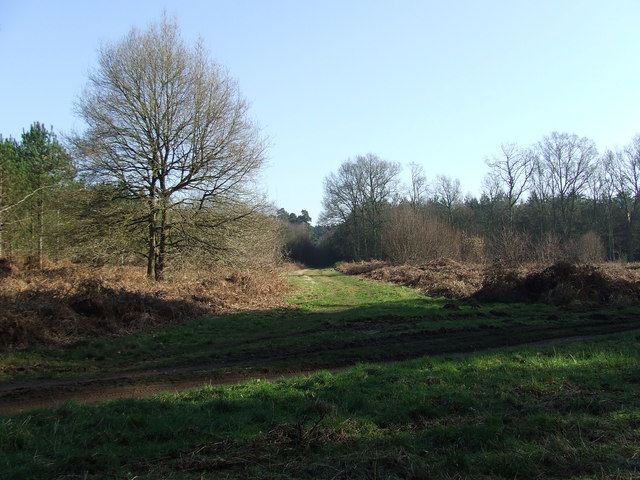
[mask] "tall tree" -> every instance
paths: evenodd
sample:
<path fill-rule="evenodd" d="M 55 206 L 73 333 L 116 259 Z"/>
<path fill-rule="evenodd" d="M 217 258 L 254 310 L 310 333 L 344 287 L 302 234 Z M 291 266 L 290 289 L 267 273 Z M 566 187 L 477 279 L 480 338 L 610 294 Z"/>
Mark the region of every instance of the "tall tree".
<path fill-rule="evenodd" d="M 446 217 L 449 225 L 453 225 L 454 221 L 454 210 L 462 201 L 462 194 L 459 179 L 452 179 L 451 177 L 443 175 L 439 175 L 436 177 L 435 190 L 435 202 L 446 210 Z"/>
<path fill-rule="evenodd" d="M 515 207 L 529 186 L 534 170 L 534 158 L 529 150 L 523 149 L 514 144 L 502 144 L 500 154 L 486 160 L 487 165 L 490 169 L 489 175 L 498 182 L 502 188 L 507 203 L 508 223 L 509 228 L 513 228 Z"/>
<path fill-rule="evenodd" d="M 410 178 L 409 201 L 412 208 L 415 212 L 418 207 L 426 202 L 426 198 L 428 194 L 428 184 L 424 169 L 421 165 L 413 162 L 409 164 L 411 177 Z"/>
<path fill-rule="evenodd" d="M 483 178 L 482 185 L 482 191 L 478 205 L 478 214 L 480 218 L 477 219 L 482 228 L 485 233 L 491 233 L 498 230 L 504 226 L 504 219 L 509 217 L 508 212 L 507 203 L 501 180 L 493 174 L 489 173 Z"/>
<path fill-rule="evenodd" d="M 119 186 L 132 197 L 145 201 L 147 275 L 158 280 L 162 278 L 171 241 L 172 229 L 187 218 L 199 222 L 199 233 L 204 228 L 215 228 L 226 222 L 244 218 L 254 210 L 250 208 L 240 213 L 237 207 L 249 192 L 247 186 L 264 162 L 265 144 L 257 128 L 248 118 L 248 104 L 239 93 L 237 83 L 219 66 L 211 60 L 200 42 L 191 47 L 182 40 L 177 24 L 165 17 L 157 24 L 152 24 L 143 32 L 134 29 L 121 41 L 104 46 L 99 53 L 99 67 L 89 77 L 88 85 L 77 104 L 77 111 L 89 126 L 84 134 L 75 138 L 74 143 L 82 157 L 82 168 L 104 181 Z M 218 209 L 218 215 L 198 214 L 208 208 Z M 178 209 L 190 215 L 171 215 Z"/>
<path fill-rule="evenodd" d="M 614 212 L 615 200 L 620 179 L 618 158 L 611 150 L 607 150 L 600 159 L 599 165 L 595 176 L 597 180 L 593 184 L 593 188 L 592 195 L 595 202 L 602 203 L 605 214 L 603 219 L 606 226 L 607 250 L 607 255 L 610 260 L 614 260 L 616 255 L 615 248 L 614 225 Z"/>
<path fill-rule="evenodd" d="M 0 137 L 0 258 L 5 257 L 5 236 L 6 220 L 7 214 L 14 204 L 14 200 L 11 197 L 11 191 L 14 181 L 13 176 L 15 172 L 17 153 L 17 143 L 12 138 L 4 139 Z"/>
<path fill-rule="evenodd" d="M 615 159 L 612 158 L 609 164 L 612 171 L 617 189 L 617 196 L 621 204 L 624 213 L 625 221 L 625 245 L 629 260 L 635 260 L 636 256 L 635 252 L 637 248 L 637 233 L 636 233 L 638 217 L 640 213 L 640 135 L 637 135 L 630 144 L 616 154 Z"/>
<path fill-rule="evenodd" d="M 385 206 L 397 191 L 397 179 L 401 168 L 399 164 L 384 160 L 373 154 L 369 154 L 344 161 L 337 173 L 331 173 L 325 178 L 324 185 L 323 211 L 321 222 L 335 225 L 341 223 L 349 229 L 352 255 L 355 259 L 372 258 L 380 255 L 380 237 L 383 218 L 382 214 Z"/>
<path fill-rule="evenodd" d="M 594 167 L 594 163 L 597 157 L 597 150 L 594 142 L 587 138 L 565 133 L 552 132 L 537 145 L 538 156 L 537 160 L 538 164 L 535 172 L 538 177 L 537 183 L 540 188 L 549 188 L 553 224 L 558 232 L 565 237 L 572 232 L 576 203 L 586 188 Z"/>
<path fill-rule="evenodd" d="M 51 194 L 51 189 L 73 178 L 75 172 L 69 156 L 65 149 L 59 142 L 53 130 L 48 130 L 43 124 L 36 122 L 27 131 L 22 134 L 22 141 L 18 148 L 18 172 L 21 177 L 21 183 L 25 190 L 23 199 L 32 196 L 33 200 L 33 207 L 31 211 L 34 217 L 32 224 L 32 236 L 33 240 L 32 253 L 36 253 L 41 268 L 44 255 L 46 203 Z"/>

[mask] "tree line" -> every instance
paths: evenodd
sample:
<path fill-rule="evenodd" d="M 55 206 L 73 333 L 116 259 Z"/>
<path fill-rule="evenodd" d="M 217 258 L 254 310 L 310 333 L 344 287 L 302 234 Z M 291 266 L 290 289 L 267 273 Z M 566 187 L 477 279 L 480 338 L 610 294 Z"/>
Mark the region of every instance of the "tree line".
<path fill-rule="evenodd" d="M 0 137 L 0 258 L 22 257 L 41 267 L 47 257 L 97 263 L 144 263 L 149 279 L 162 280 L 168 266 L 232 263 L 239 264 L 272 262 L 281 256 L 283 243 L 288 257 L 315 266 L 342 260 L 388 259 L 392 261 L 418 263 L 442 257 L 473 261 L 495 260 L 506 263 L 568 259 L 639 259 L 640 135 L 623 148 L 599 153 L 592 139 L 555 131 L 528 148 L 504 143 L 487 161 L 489 171 L 479 198 L 462 194 L 459 180 L 439 174 L 429 182 L 423 166 L 411 163 L 409 185 L 400 183 L 401 165 L 369 153 L 347 160 L 324 180 L 323 211 L 316 228 L 305 210 L 299 215 L 272 209 L 254 186 L 265 159 L 265 141 L 248 114 L 248 105 L 235 82 L 219 65 L 212 61 L 200 43 L 185 44 L 176 23 L 165 16 L 144 31 L 133 29 L 122 40 L 105 45 L 74 108 L 87 128 L 60 141 L 53 131 L 37 121 L 17 139 Z"/>
<path fill-rule="evenodd" d="M 592 139 L 566 133 L 552 132 L 533 145 L 524 148 L 508 142 L 500 146 L 497 153 L 486 159 L 489 172 L 484 180 L 480 197 L 462 194 L 459 180 L 439 174 L 429 182 L 422 166 L 411 163 L 409 185 L 400 183 L 401 165 L 369 154 L 345 160 L 337 172 L 329 173 L 324 182 L 323 210 L 320 223 L 330 227 L 317 244 L 332 250 L 335 257 L 347 260 L 386 259 L 396 262 L 418 263 L 442 257 L 473 261 L 498 261 L 511 264 L 532 261 L 547 262 L 561 260 L 583 261 L 620 260 L 636 261 L 640 256 L 640 134 L 623 148 L 599 153 Z"/>

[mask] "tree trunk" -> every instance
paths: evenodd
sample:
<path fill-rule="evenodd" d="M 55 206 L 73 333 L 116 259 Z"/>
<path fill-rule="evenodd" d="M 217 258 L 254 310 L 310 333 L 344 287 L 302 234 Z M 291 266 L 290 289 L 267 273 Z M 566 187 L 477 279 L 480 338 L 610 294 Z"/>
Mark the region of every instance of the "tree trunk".
<path fill-rule="evenodd" d="M 635 261 L 635 256 L 634 252 L 635 248 L 635 236 L 636 238 L 635 229 L 635 216 L 632 211 L 632 213 L 628 215 L 627 228 L 628 250 L 627 255 L 627 260 L 631 262 Z"/>
<path fill-rule="evenodd" d="M 614 235 L 612 223 L 612 222 L 609 216 L 608 223 L 608 259 L 611 261 L 617 260 L 615 258 Z"/>
<path fill-rule="evenodd" d="M 156 274 L 156 258 L 157 254 L 156 233 L 156 216 L 155 207 L 152 200 L 149 201 L 150 207 L 148 226 L 148 235 L 147 258 L 147 270 L 146 274 L 147 278 L 155 278 Z"/>
<path fill-rule="evenodd" d="M 44 201 L 41 195 L 37 203 L 37 227 L 38 229 L 37 234 L 38 238 L 37 243 L 38 261 L 39 267 L 42 271 L 44 262 Z"/>
<path fill-rule="evenodd" d="M 163 200 L 160 213 L 160 222 L 157 229 L 158 239 L 158 245 L 155 270 L 155 281 L 164 280 L 164 272 L 166 256 L 167 242 L 167 211 L 168 207 L 165 200 Z"/>

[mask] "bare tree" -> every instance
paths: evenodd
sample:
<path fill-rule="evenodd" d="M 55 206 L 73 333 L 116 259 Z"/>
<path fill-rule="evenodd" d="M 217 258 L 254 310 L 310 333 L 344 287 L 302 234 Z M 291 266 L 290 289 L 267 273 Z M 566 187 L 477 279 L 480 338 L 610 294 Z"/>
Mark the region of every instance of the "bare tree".
<path fill-rule="evenodd" d="M 455 207 L 459 205 L 462 201 L 462 196 L 459 179 L 453 179 L 450 177 L 442 175 L 438 175 L 436 178 L 435 189 L 435 199 L 438 204 L 445 208 L 447 215 L 447 219 L 450 225 L 453 225 L 453 214 Z"/>
<path fill-rule="evenodd" d="M 346 225 L 350 230 L 354 258 L 358 259 L 375 257 L 380 254 L 380 238 L 383 209 L 397 189 L 397 178 L 400 172 L 400 164 L 384 160 L 373 154 L 368 154 L 344 162 L 336 173 L 329 174 L 324 180 L 324 195 L 323 202 L 324 210 L 321 216 L 321 222 L 335 225 L 340 224 Z"/>
<path fill-rule="evenodd" d="M 406 264 L 419 265 L 429 261 L 444 258 L 460 260 L 463 248 L 463 236 L 460 232 L 455 230 L 445 221 L 425 210 L 416 211 L 409 205 L 404 204 L 392 207 L 385 212 L 386 223 L 382 235 L 383 251 L 386 258 L 397 264 Z"/>
<path fill-rule="evenodd" d="M 554 132 L 544 138 L 537 146 L 537 165 L 535 171 L 537 177 L 535 181 L 539 191 L 547 190 L 550 197 L 553 222 L 558 230 L 565 236 L 569 234 L 573 226 L 573 219 L 576 202 L 588 185 L 589 179 L 592 173 L 597 155 L 597 150 L 594 142 L 588 138 L 564 133 Z"/>
<path fill-rule="evenodd" d="M 480 205 L 482 206 L 481 215 L 481 222 L 485 231 L 491 231 L 500 228 L 504 225 L 504 219 L 508 217 L 507 213 L 505 195 L 501 181 L 492 174 L 487 173 L 484 177 L 481 184 L 481 190 Z"/>
<path fill-rule="evenodd" d="M 263 164 L 265 145 L 256 127 L 248 118 L 248 104 L 239 93 L 237 85 L 222 68 L 210 60 L 202 45 L 187 46 L 182 39 L 177 24 L 165 16 L 159 24 L 151 24 L 144 33 L 134 29 L 121 41 L 104 46 L 99 52 L 99 66 L 89 77 L 88 85 L 77 103 L 77 113 L 89 125 L 83 135 L 74 137 L 73 142 L 82 158 L 82 167 L 96 179 L 117 185 L 130 196 L 146 203 L 146 237 L 147 276 L 157 279 L 162 278 L 174 223 L 185 216 L 171 214 L 180 209 L 188 211 L 190 217 L 197 216 L 194 212 L 224 204 L 227 211 L 237 211 L 228 205 L 242 198 L 249 181 Z"/>
<path fill-rule="evenodd" d="M 614 155 L 609 153 L 607 165 L 609 174 L 615 187 L 616 196 L 622 207 L 625 219 L 625 234 L 626 250 L 629 256 L 629 260 L 635 259 L 635 252 L 637 240 L 636 226 L 640 209 L 640 135 L 637 135 L 623 150 L 619 151 Z"/>
<path fill-rule="evenodd" d="M 494 174 L 488 173 L 483 179 L 481 184 L 482 192 L 482 196 L 487 197 L 485 198 L 491 202 L 498 202 L 505 197 L 503 186 L 501 182 Z"/>
<path fill-rule="evenodd" d="M 409 195 L 409 200 L 414 212 L 418 206 L 424 203 L 428 194 L 428 183 L 424 172 L 424 168 L 420 165 L 413 162 L 409 164 L 411 177 L 411 181 Z"/>
<path fill-rule="evenodd" d="M 508 220 L 508 226 L 513 229 L 514 209 L 516 205 L 530 186 L 530 182 L 534 172 L 534 158 L 532 154 L 529 150 L 522 149 L 514 144 L 501 144 L 501 154 L 485 160 L 490 169 L 489 176 L 500 184 L 504 193 L 507 204 Z"/>
<path fill-rule="evenodd" d="M 594 204 L 594 220 L 597 216 L 595 212 L 597 206 L 601 204 L 604 209 L 604 222 L 606 226 L 607 248 L 607 255 L 610 261 L 615 259 L 614 216 L 614 209 L 617 193 L 619 174 L 618 165 L 618 158 L 612 150 L 607 150 L 601 157 L 594 172 L 593 178 L 590 183 L 591 194 Z"/>

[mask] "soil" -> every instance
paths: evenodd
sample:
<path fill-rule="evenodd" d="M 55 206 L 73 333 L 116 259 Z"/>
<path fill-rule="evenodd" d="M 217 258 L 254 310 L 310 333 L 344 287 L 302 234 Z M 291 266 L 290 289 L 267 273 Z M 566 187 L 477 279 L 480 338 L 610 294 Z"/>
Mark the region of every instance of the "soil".
<path fill-rule="evenodd" d="M 66 379 L 48 379 L 6 383 L 0 386 L 0 415 L 8 415 L 37 408 L 53 408 L 70 401 L 93 404 L 111 400 L 130 398 L 143 398 L 164 392 L 175 393 L 205 385 L 230 385 L 253 379 L 269 380 L 313 373 L 322 370 L 338 371 L 350 367 L 354 362 L 345 360 L 336 363 L 304 361 L 311 352 L 294 352 L 266 357 L 162 369 L 134 371 L 108 375 L 77 377 Z M 457 356 L 471 352 L 488 351 L 505 346 L 545 346 L 585 340 L 616 332 L 638 330 L 638 321 L 620 322 L 613 328 L 605 328 L 596 321 L 592 324 L 594 335 L 566 335 L 559 336 L 559 332 L 524 330 L 521 336 L 513 335 L 514 331 L 488 328 L 484 335 L 481 329 L 469 329 L 411 334 L 412 339 L 393 337 L 393 343 L 402 343 L 403 353 L 380 359 L 384 363 L 424 355 L 440 355 Z M 380 347 L 390 343 L 391 339 L 385 337 L 382 331 L 371 332 L 371 340 L 366 342 L 332 345 L 331 349 L 351 349 L 355 351 L 362 348 Z M 300 368 L 268 366 L 272 362 L 289 360 L 293 362 L 297 357 Z M 467 340 L 467 348 L 454 350 L 448 349 L 447 345 L 459 345 Z M 429 348 L 425 350 L 425 336 L 429 337 Z M 539 338 L 535 342 L 530 338 Z"/>
<path fill-rule="evenodd" d="M 201 365 L 176 369 L 158 370 L 114 376 L 91 377 L 56 380 L 36 380 L 28 382 L 7 384 L 0 386 L 0 415 L 8 415 L 38 408 L 53 408 L 70 401 L 93 404 L 110 400 L 143 398 L 162 393 L 176 393 L 205 385 L 228 385 L 240 383 L 252 379 L 271 380 L 310 373 L 318 369 L 303 370 L 281 369 L 282 370 L 255 369 L 247 368 L 244 372 L 228 373 L 216 373 L 214 364 L 207 368 Z"/>

